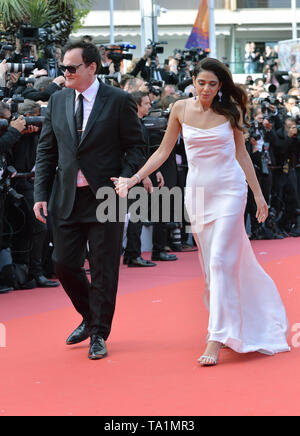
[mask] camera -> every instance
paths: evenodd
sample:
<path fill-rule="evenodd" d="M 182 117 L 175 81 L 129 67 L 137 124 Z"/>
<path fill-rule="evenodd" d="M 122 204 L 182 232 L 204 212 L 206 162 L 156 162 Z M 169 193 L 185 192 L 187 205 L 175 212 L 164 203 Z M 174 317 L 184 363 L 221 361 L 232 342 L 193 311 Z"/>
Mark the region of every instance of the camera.
<path fill-rule="evenodd" d="M 24 77 L 20 77 L 18 83 L 21 86 L 25 86 L 29 83 L 33 84 L 35 83 L 35 79 L 33 78 Z"/>
<path fill-rule="evenodd" d="M 30 125 L 35 126 L 41 128 L 43 124 L 45 119 L 45 116 L 27 116 L 29 117 L 24 117 L 26 123 L 26 127 Z"/>
<path fill-rule="evenodd" d="M 26 123 L 26 127 L 28 127 L 30 125 L 32 125 L 38 127 L 42 127 L 45 117 L 43 116 L 32 116 L 28 117 L 24 117 L 24 119 Z M 8 121 L 4 119 L 0 119 L 0 133 L 1 131 L 5 131 L 7 130 L 9 126 L 9 122 Z"/>
<path fill-rule="evenodd" d="M 121 82 L 122 76 L 120 72 L 118 72 L 112 75 L 108 75 L 100 74 L 97 76 L 103 83 L 110 84 L 110 80 L 113 80 L 119 83 Z"/>
<path fill-rule="evenodd" d="M 129 43 L 123 44 L 117 45 L 113 45 L 105 46 L 105 50 L 108 51 L 107 56 L 108 59 L 111 59 L 114 64 L 115 72 L 119 72 L 120 70 L 120 65 L 123 59 L 124 60 L 132 60 L 134 54 L 130 53 L 124 53 L 124 50 L 133 49 L 137 48 L 136 47 L 135 45 Z"/>
<path fill-rule="evenodd" d="M 158 54 L 162 54 L 164 51 L 164 47 L 159 46 L 163 44 L 168 44 L 167 41 L 163 41 L 155 42 L 149 39 L 149 43 L 148 48 L 152 48 L 152 52 L 150 56 L 151 59 L 155 59 Z"/>
<path fill-rule="evenodd" d="M 0 43 L 0 60 L 3 60 L 5 57 L 7 51 L 13 51 L 14 49 L 13 45 L 9 44 L 5 44 L 4 42 L 4 44 Z"/>
<path fill-rule="evenodd" d="M 146 83 L 146 85 L 148 88 L 150 93 L 155 94 L 153 95 L 157 96 L 161 95 L 161 89 L 158 89 L 164 86 L 164 82 L 162 81 L 154 80 L 150 80 L 150 81 Z"/>
<path fill-rule="evenodd" d="M 250 124 L 249 132 L 249 136 L 257 141 L 261 139 L 265 132 L 265 128 L 264 125 L 256 120 L 252 120 L 249 124 Z"/>
<path fill-rule="evenodd" d="M 7 71 L 10 73 L 16 73 L 20 72 L 26 74 L 30 73 L 35 67 L 35 64 L 33 63 L 30 62 L 26 63 L 7 63 L 8 69 Z"/>
<path fill-rule="evenodd" d="M 186 74 L 186 69 L 190 63 L 194 67 L 200 60 L 208 56 L 209 50 L 207 49 L 204 50 L 200 48 L 198 49 L 189 49 L 185 50 L 175 49 L 174 51 L 174 55 L 176 58 L 178 62 L 177 69 L 178 67 L 179 84 L 180 84 L 189 78 L 190 76 Z M 176 56 L 178 53 L 181 57 Z"/>
<path fill-rule="evenodd" d="M 12 201 L 15 206 L 19 206 L 24 198 L 23 195 L 17 193 L 13 187 L 11 185 L 11 180 L 15 177 L 17 173 L 16 169 L 12 166 L 7 166 L 7 163 L 4 157 L 2 156 L 1 162 L 2 170 L 2 175 L 0 181 L 0 194 L 2 194 L 6 195 L 11 198 Z M 0 120 L 1 121 L 6 121 L 4 120 Z"/>
<path fill-rule="evenodd" d="M 123 60 L 125 59 L 128 60 L 132 60 L 133 56 L 132 54 L 128 53 L 121 53 L 112 51 L 108 53 L 107 57 L 113 61 L 113 62 L 118 64 L 119 63 Z"/>
<path fill-rule="evenodd" d="M 50 27 L 36 27 L 29 25 L 25 25 L 21 26 L 19 32 L 16 36 L 24 43 L 32 42 L 39 43 L 37 42 L 44 43 L 49 43 L 58 42 L 60 37 L 68 28 L 68 23 L 64 20 L 60 20 L 62 21 L 56 23 Z"/>
<path fill-rule="evenodd" d="M 197 64 L 197 63 L 208 55 L 209 51 L 208 49 L 204 49 L 198 48 L 200 49 L 189 49 L 183 50 L 175 49 L 174 52 L 174 56 L 176 56 L 176 54 L 180 54 L 181 58 L 179 59 L 179 63 L 178 68 L 185 68 L 187 65 L 186 61 L 187 62 L 192 62 L 193 64 Z"/>
<path fill-rule="evenodd" d="M 29 60 L 32 60 L 30 54 L 32 43 L 39 44 L 42 49 L 44 58 L 47 60 L 47 67 L 46 67 L 49 77 L 56 77 L 58 68 L 57 61 L 55 56 L 54 43 L 61 43 L 61 40 L 64 39 L 69 28 L 68 24 L 65 20 L 61 20 L 50 27 L 36 27 L 29 25 L 21 26 L 17 36 L 23 42 L 22 53 L 23 63 L 28 62 L 34 65 L 32 69 L 36 66 Z M 28 66 L 27 68 L 25 72 L 28 72 Z"/>
<path fill-rule="evenodd" d="M 146 128 L 150 130 L 162 131 L 166 130 L 170 113 L 170 111 L 168 110 L 162 110 L 158 109 L 160 110 L 151 110 L 148 116 L 144 117 L 143 119 L 143 123 Z"/>

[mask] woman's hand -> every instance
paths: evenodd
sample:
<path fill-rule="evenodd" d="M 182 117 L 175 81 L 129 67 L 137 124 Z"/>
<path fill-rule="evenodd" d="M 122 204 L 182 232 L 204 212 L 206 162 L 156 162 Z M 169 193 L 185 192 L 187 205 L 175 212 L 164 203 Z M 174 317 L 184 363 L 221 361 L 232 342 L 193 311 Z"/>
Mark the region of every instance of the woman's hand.
<path fill-rule="evenodd" d="M 129 178 L 125 178 L 121 177 L 117 178 L 115 177 L 111 177 L 110 180 L 114 182 L 115 186 L 115 190 L 118 195 L 122 198 L 125 198 L 128 194 L 128 190 L 132 187 L 137 183 L 137 179 L 135 177 Z"/>
<path fill-rule="evenodd" d="M 259 223 L 261 223 L 265 221 L 268 216 L 268 206 L 264 198 L 263 194 L 261 194 L 255 197 L 254 196 L 257 207 L 256 217 Z"/>

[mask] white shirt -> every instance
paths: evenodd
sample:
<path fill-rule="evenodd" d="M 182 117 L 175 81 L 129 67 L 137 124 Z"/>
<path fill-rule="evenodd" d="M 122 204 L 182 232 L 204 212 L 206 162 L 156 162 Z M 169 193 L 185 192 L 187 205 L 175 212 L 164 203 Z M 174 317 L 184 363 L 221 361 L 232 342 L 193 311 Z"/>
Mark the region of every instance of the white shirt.
<path fill-rule="evenodd" d="M 85 129 L 88 119 L 92 110 L 99 87 L 99 82 L 96 78 L 93 83 L 85 91 L 81 93 L 83 96 L 83 116 L 82 135 Z M 88 186 L 88 183 L 80 169 L 77 176 L 77 187 L 81 187 Z M 76 95 L 75 98 L 75 104 L 74 113 L 75 115 L 78 105 L 78 97 L 80 93 L 79 91 L 75 90 Z"/>

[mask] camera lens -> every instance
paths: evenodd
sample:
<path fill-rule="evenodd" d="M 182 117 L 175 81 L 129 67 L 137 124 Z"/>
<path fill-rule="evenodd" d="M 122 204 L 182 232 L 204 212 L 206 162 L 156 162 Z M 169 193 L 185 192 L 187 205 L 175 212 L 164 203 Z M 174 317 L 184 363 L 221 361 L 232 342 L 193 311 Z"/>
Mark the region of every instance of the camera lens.
<path fill-rule="evenodd" d="M 24 73 L 28 73 L 32 71 L 35 67 L 35 64 L 33 63 L 7 63 L 8 68 L 7 71 L 10 72 L 17 73 L 19 72 Z"/>

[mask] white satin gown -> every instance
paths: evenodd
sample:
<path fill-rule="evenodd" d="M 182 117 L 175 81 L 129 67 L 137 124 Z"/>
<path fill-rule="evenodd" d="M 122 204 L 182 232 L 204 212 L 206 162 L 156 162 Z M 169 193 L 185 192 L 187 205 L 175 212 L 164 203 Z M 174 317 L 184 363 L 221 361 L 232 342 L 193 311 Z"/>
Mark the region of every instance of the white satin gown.
<path fill-rule="evenodd" d="M 182 128 L 189 168 L 186 185 L 185 203 L 199 252 L 199 256 L 205 278 L 205 302 L 209 311 L 208 340 L 221 342 L 239 353 L 244 353 L 256 351 L 267 354 L 272 354 L 291 350 L 287 344 L 288 324 L 285 310 L 275 284 L 259 264 L 253 251 L 244 226 L 244 212 L 246 204 L 248 187 L 244 173 L 235 156 L 235 144 L 233 131 L 229 121 L 212 128 L 200 129 L 183 123 Z"/>

